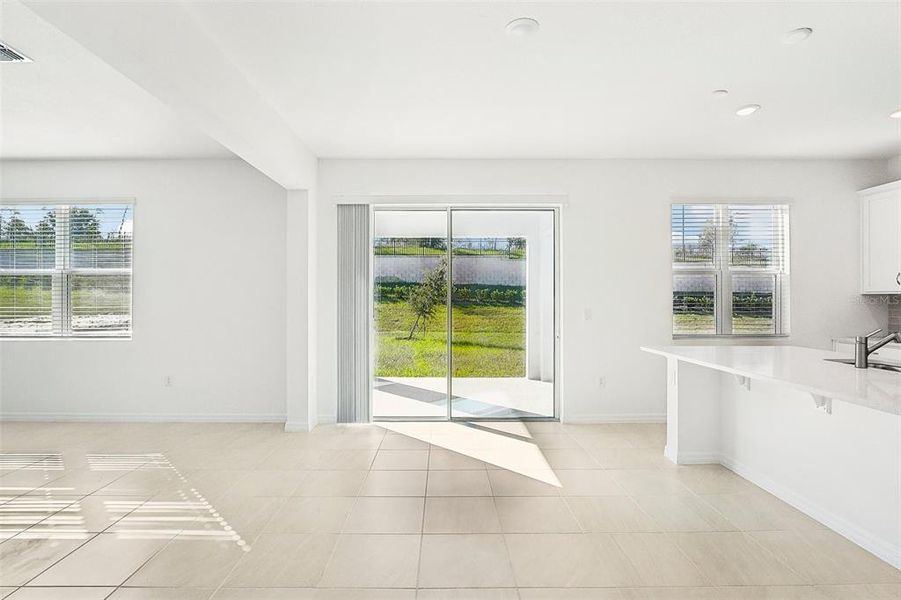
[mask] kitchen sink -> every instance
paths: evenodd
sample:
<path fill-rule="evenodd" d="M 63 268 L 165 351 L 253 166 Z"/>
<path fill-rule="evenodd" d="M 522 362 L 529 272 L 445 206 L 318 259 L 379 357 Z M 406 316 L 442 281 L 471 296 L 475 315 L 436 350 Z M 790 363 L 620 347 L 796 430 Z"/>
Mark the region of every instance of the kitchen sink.
<path fill-rule="evenodd" d="M 883 362 L 869 361 L 869 368 L 879 369 L 901 373 L 901 365 L 886 363 Z M 825 361 L 846 364 L 853 366 L 855 362 L 854 358 L 848 359 L 842 358 L 838 359 L 826 358 Z"/>

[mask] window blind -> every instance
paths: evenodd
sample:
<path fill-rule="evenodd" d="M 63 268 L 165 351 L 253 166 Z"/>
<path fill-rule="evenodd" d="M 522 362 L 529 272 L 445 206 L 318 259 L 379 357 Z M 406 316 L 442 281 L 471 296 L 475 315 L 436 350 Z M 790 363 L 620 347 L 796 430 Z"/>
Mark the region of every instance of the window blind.
<path fill-rule="evenodd" d="M 129 204 L 39 204 L 0 205 L 0 337 L 126 337 L 131 334 L 132 298 L 133 205 Z"/>
<path fill-rule="evenodd" d="M 789 214 L 787 205 L 749 204 L 673 204 L 671 212 L 673 279 L 673 335 L 784 335 L 788 333 L 789 247 Z"/>
<path fill-rule="evenodd" d="M 714 205 L 683 205 L 673 205 L 671 219 L 672 231 L 673 262 L 682 265 L 713 265 L 716 245 L 715 234 L 715 224 L 716 218 Z"/>
<path fill-rule="evenodd" d="M 787 237 L 785 229 L 787 222 L 787 206 L 753 205 L 733 205 L 727 207 L 730 230 L 730 266 L 737 268 L 761 268 L 779 271 L 785 270 L 785 260 L 787 256 Z"/>

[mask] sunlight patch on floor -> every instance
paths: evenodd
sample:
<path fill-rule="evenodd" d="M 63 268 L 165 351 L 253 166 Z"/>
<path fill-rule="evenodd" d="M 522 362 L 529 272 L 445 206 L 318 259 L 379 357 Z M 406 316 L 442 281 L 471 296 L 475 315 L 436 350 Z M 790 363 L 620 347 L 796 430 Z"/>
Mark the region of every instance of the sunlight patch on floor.
<path fill-rule="evenodd" d="M 251 547 L 220 513 L 162 453 L 130 453 L 126 454 L 86 454 L 88 471 L 126 471 L 132 474 L 151 474 L 169 470 L 175 484 L 148 500 L 124 500 L 112 498 L 103 501 L 104 520 L 110 524 L 101 529 L 122 539 L 170 539 L 174 537 L 234 542 L 246 552 Z M 38 488 L 23 486 L 3 486 L 2 491 L 13 496 L 0 503 L 0 540 L 15 537 L 19 539 L 85 539 L 97 534 L 98 528 L 88 529 L 80 500 L 73 500 L 78 491 L 75 486 L 55 485 L 50 479 L 47 485 Z M 45 471 L 61 470 L 65 468 L 60 454 L 2 454 L 0 464 L 28 464 L 19 470 L 37 470 L 36 464 L 46 465 Z M 109 484 L 113 485 L 120 479 L 116 479 Z"/>
<path fill-rule="evenodd" d="M 5 453 L 0 455 L 0 471 L 9 470 L 63 470 L 64 468 L 61 455 L 57 453 L 48 454 L 42 453 Z"/>
<path fill-rule="evenodd" d="M 404 435 L 484 462 L 499 468 L 513 472 L 561 488 L 560 482 L 538 445 L 534 442 L 526 424 L 522 422 L 472 422 L 468 423 L 450 422 L 437 423 L 413 422 L 379 423 L 379 425 L 392 432 Z"/>
<path fill-rule="evenodd" d="M 554 412 L 554 398 L 553 383 L 520 377 L 454 377 L 453 382 L 454 416 L 463 418 L 474 417 L 508 418 L 513 417 L 552 417 Z M 380 418 L 401 417 L 444 417 L 447 413 L 447 379 L 443 377 L 378 377 L 374 383 L 373 392 L 373 414 Z"/>

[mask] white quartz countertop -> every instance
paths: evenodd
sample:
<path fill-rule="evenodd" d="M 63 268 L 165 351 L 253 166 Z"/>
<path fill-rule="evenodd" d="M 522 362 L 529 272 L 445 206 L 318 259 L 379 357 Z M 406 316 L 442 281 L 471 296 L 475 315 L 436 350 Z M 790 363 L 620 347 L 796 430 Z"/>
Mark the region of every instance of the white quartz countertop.
<path fill-rule="evenodd" d="M 855 344 L 855 337 L 851 337 L 847 337 L 833 338 L 833 342 L 841 343 L 846 344 Z M 883 348 L 901 348 L 901 344 L 895 342 L 891 342 Z M 870 343 L 873 343 L 873 341 L 877 341 L 883 336 L 889 334 L 887 333 L 883 332 L 875 335 L 871 340 Z"/>
<path fill-rule="evenodd" d="M 664 346 L 642 347 L 644 351 L 749 378 L 779 383 L 818 395 L 859 405 L 901 416 L 901 373 L 875 369 L 857 369 L 852 365 L 824 361 L 825 358 L 850 358 L 842 353 L 795 346 Z"/>

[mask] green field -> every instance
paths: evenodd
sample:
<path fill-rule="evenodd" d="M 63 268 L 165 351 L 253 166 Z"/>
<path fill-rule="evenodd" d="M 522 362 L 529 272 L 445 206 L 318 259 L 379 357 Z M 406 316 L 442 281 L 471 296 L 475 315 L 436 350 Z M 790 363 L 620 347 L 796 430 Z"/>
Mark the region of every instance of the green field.
<path fill-rule="evenodd" d="M 72 249 L 78 251 L 131 251 L 132 242 L 129 240 L 99 240 L 95 241 L 73 241 L 71 244 Z M 4 241 L 0 241 L 0 250 L 36 250 L 40 249 L 46 251 L 53 252 L 55 247 L 55 241 L 50 238 L 40 241 L 30 240 Z"/>
<path fill-rule="evenodd" d="M 126 282 L 118 282 L 119 286 L 98 287 L 86 285 L 75 277 L 72 281 L 72 302 L 73 312 L 80 316 L 111 314 L 122 314 L 130 304 L 130 293 Z M 6 281 L 0 280 L 0 314 L 11 314 L 15 312 L 19 317 L 49 315 L 52 303 L 52 292 L 49 282 L 45 285 L 10 281 L 8 277 Z"/>
<path fill-rule="evenodd" d="M 711 335 L 715 333 L 715 319 L 713 315 L 706 315 L 687 313 L 674 315 L 673 320 L 674 327 L 673 332 L 677 334 L 692 334 Z M 763 334 L 772 333 L 773 322 L 771 317 L 733 316 L 733 334 Z"/>
<path fill-rule="evenodd" d="M 438 248 L 414 246 L 394 246 L 389 245 L 385 246 L 375 246 L 373 250 L 375 255 L 413 255 L 417 256 L 436 255 L 446 256 L 446 250 Z"/>
<path fill-rule="evenodd" d="M 52 300 L 52 295 L 49 287 L 35 286 L 15 286 L 0 284 L 0 313 L 5 313 L 7 308 L 16 307 L 18 314 L 24 314 L 39 315 L 49 311 Z"/>
<path fill-rule="evenodd" d="M 525 306 L 496 306 L 470 305 L 453 307 L 454 336 L 453 357 L 454 376 L 467 377 L 523 377 L 525 372 Z M 407 338 L 415 318 L 406 301 L 375 303 L 376 338 L 376 375 L 384 377 L 446 377 L 447 334 L 446 329 L 446 307 L 438 306 L 435 315 L 427 324 L 425 334 L 418 329 L 411 340 Z"/>

